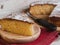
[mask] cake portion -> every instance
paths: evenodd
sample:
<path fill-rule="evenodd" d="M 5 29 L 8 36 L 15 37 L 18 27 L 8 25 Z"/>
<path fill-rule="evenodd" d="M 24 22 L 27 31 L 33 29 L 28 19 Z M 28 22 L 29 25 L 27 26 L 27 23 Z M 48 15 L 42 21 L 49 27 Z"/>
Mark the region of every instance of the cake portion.
<path fill-rule="evenodd" d="M 50 17 L 48 21 L 56 25 L 56 26 L 60 27 L 60 17 Z"/>
<path fill-rule="evenodd" d="M 34 28 L 33 30 L 34 24 L 33 23 L 25 22 L 20 20 L 10 19 L 1 19 L 0 22 L 0 24 L 2 28 L 2 30 L 6 31 L 17 34 L 21 35 L 30 36 L 34 34 Z"/>
<path fill-rule="evenodd" d="M 45 18 L 49 16 L 55 7 L 55 5 L 51 4 L 36 4 L 33 6 L 31 6 L 29 10 L 30 14 L 31 14 L 36 17 L 41 17 L 39 18 L 44 17 L 42 18 L 46 17 Z"/>
<path fill-rule="evenodd" d="M 30 13 L 33 15 L 49 15 L 51 13 L 55 6 L 51 4 L 43 4 L 39 5 L 41 4 L 37 4 L 31 7 L 30 8 Z"/>

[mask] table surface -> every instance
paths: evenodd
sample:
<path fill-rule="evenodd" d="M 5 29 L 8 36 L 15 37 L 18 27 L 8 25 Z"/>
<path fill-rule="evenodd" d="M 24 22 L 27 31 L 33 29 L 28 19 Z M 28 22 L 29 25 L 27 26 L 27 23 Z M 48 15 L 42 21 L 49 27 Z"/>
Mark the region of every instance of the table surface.
<path fill-rule="evenodd" d="M 50 44 L 52 45 L 60 45 L 60 36 L 58 36 L 58 37 L 55 41 Z"/>

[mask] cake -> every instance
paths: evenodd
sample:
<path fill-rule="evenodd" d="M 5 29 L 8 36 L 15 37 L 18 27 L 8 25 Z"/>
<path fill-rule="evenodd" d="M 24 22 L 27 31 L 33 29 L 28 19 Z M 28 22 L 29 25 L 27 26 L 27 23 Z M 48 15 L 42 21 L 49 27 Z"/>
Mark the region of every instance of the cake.
<path fill-rule="evenodd" d="M 53 10 L 55 6 L 56 5 L 50 4 L 35 4 L 35 5 L 30 7 L 29 10 L 30 14 L 31 14 L 36 17 L 39 18 L 46 18 L 50 15 Z"/>
<path fill-rule="evenodd" d="M 60 27 L 60 17 L 50 17 L 48 21 L 56 25 L 56 26 Z"/>
<path fill-rule="evenodd" d="M 2 28 L 2 30 L 13 33 L 21 35 L 30 36 L 34 34 L 34 29 L 33 28 L 34 24 L 33 23 L 25 22 L 20 20 L 12 19 L 0 19 L 0 24 Z"/>
<path fill-rule="evenodd" d="M 31 42 L 35 40 L 40 36 L 41 30 L 39 26 L 37 24 L 33 23 L 25 22 L 20 20 L 12 19 L 0 19 L 0 24 L 1 26 L 0 31 L 0 35 L 4 40 L 5 42 L 10 43 L 24 43 Z"/>
<path fill-rule="evenodd" d="M 41 30 L 39 26 L 38 25 L 34 25 L 34 31 L 35 33 L 31 36 L 25 36 L 16 34 L 2 30 L 0 28 L 0 35 L 4 40 L 5 42 L 10 43 L 26 43 L 31 42 L 35 40 L 40 36 Z"/>

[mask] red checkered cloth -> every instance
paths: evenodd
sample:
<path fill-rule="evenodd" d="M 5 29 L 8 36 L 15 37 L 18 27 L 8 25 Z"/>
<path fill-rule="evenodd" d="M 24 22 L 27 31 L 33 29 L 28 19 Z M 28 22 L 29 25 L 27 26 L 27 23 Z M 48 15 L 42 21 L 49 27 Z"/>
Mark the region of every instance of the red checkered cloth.
<path fill-rule="evenodd" d="M 52 32 L 48 32 L 44 29 L 43 28 L 41 34 L 38 39 L 32 42 L 23 44 L 9 44 L 4 41 L 2 41 L 4 40 L 0 38 L 0 45 L 50 45 L 51 43 L 52 42 L 57 38 L 58 34 L 56 31 Z"/>

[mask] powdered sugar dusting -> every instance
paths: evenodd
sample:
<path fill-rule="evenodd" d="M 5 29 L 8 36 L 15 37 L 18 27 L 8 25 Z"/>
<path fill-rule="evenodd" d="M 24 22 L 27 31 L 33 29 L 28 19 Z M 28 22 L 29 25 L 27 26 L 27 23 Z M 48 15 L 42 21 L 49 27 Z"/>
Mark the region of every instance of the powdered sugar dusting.
<path fill-rule="evenodd" d="M 26 13 L 13 13 L 8 16 L 4 18 L 10 18 L 18 20 L 28 21 L 29 22 L 33 22 L 28 16 Z"/>

